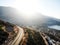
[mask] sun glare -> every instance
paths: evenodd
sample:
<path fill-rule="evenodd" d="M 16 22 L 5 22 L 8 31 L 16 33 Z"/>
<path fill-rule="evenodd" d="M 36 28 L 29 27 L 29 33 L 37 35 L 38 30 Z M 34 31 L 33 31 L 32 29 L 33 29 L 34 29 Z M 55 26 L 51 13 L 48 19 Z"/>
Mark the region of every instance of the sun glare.
<path fill-rule="evenodd" d="M 31 17 L 32 15 L 29 14 L 35 14 L 35 13 L 40 13 L 44 15 L 51 16 L 52 17 L 60 18 L 59 15 L 60 13 L 58 12 L 59 8 L 56 8 L 57 6 L 55 7 L 55 3 L 50 2 L 48 0 L 44 2 L 44 0 L 16 0 L 13 5 L 10 5 L 15 8 L 18 9 L 20 13 L 25 14 L 26 15 L 26 17 Z M 56 8 L 57 12 L 53 10 L 55 10 L 55 8 Z M 52 8 L 52 7 L 54 7 Z M 49 2 L 49 3 L 48 2 Z M 54 5 L 54 6 L 53 5 Z M 52 12 L 53 12 L 53 13 Z M 28 16 L 29 15 L 29 16 Z M 58 16 L 57 16 L 58 15 Z"/>
<path fill-rule="evenodd" d="M 16 1 L 13 6 L 12 4 L 12 7 L 16 8 L 22 15 L 22 17 L 26 19 L 30 19 L 34 17 L 34 15 L 36 12 L 38 8 L 38 4 L 37 0 L 16 0 Z"/>
<path fill-rule="evenodd" d="M 20 12 L 28 15 L 29 14 L 33 14 L 37 11 L 38 7 L 38 3 L 37 0 L 16 0 L 16 1 L 13 6 L 13 7 L 17 8 Z"/>

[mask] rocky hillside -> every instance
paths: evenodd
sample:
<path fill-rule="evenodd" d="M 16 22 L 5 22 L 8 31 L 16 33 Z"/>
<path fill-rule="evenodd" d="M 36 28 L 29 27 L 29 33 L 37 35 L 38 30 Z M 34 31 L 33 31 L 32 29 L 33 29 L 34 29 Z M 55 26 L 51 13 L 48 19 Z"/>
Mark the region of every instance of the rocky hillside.
<path fill-rule="evenodd" d="M 1 19 L 0 22 L 0 45 L 2 45 L 3 43 L 3 45 L 7 43 L 8 41 L 9 43 L 9 39 L 10 40 L 14 37 L 15 33 L 13 29 L 14 25 L 10 23 L 2 21 Z M 6 42 L 5 43 L 5 41 L 6 41 Z"/>
<path fill-rule="evenodd" d="M 41 34 L 39 33 L 41 32 L 38 32 L 32 29 L 27 28 L 23 28 L 24 30 L 25 35 L 24 36 L 21 42 L 20 41 L 20 45 L 47 45 L 49 44 L 45 41 L 47 40 L 44 40 Z"/>

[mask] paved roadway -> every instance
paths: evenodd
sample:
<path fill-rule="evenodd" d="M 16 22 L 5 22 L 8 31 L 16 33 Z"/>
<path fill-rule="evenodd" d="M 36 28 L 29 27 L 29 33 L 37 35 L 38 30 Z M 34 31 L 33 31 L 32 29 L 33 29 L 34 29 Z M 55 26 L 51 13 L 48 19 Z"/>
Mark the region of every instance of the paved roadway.
<path fill-rule="evenodd" d="M 23 36 L 24 36 L 24 32 L 23 29 L 18 26 L 16 27 L 19 28 L 18 34 L 17 35 L 15 39 L 8 44 L 9 45 L 19 45 L 20 41 L 21 41 Z"/>

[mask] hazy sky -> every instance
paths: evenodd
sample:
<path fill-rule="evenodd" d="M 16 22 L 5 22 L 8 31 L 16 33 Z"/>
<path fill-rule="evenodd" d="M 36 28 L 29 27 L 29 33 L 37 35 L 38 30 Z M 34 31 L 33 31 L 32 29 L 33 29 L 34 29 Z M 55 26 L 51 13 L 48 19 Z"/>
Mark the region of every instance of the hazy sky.
<path fill-rule="evenodd" d="M 53 17 L 58 18 L 60 19 L 60 0 L 0 0 L 0 6 L 10 6 L 16 8 L 22 13 L 27 14 L 25 15 L 31 17 L 29 16 L 33 16 L 31 14 L 37 13 L 41 13 L 41 14 Z M 31 15 L 29 15 L 29 14 L 30 14 Z"/>

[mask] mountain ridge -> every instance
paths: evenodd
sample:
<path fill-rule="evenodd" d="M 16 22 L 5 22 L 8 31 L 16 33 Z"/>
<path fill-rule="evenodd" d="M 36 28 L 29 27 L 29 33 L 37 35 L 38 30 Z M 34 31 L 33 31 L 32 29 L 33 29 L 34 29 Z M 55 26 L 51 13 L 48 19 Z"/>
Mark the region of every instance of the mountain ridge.
<path fill-rule="evenodd" d="M 49 25 L 60 25 L 60 20 L 55 18 L 50 17 L 42 15 L 43 14 L 35 14 L 36 16 L 32 17 L 36 19 L 30 19 L 32 20 L 26 21 L 22 16 L 21 18 L 21 14 L 18 13 L 14 8 L 8 7 L 0 6 L 0 19 L 2 19 L 8 22 L 14 23 L 20 25 L 18 24 L 25 25 L 31 25 L 29 26 L 34 25 L 42 25 L 40 24 Z"/>

